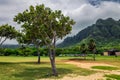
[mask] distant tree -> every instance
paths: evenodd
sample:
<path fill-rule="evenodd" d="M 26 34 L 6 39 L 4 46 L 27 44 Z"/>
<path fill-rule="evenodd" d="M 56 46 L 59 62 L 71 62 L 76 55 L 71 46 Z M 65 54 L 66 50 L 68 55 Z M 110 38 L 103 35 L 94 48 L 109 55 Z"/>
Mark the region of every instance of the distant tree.
<path fill-rule="evenodd" d="M 86 58 L 86 54 L 87 48 L 85 44 L 83 44 L 85 43 L 81 44 L 80 49 L 80 51 L 83 55 L 85 60 Z"/>
<path fill-rule="evenodd" d="M 93 53 L 93 55 L 94 53 L 93 58 L 95 62 L 95 57 L 96 49 L 96 45 L 94 39 L 90 39 L 89 44 L 88 42 L 88 47 L 89 51 Z"/>
<path fill-rule="evenodd" d="M 10 39 L 15 39 L 18 35 L 18 31 L 14 30 L 16 29 L 10 25 L 6 24 L 5 25 L 1 25 L 0 28 L 0 48 L 6 40 L 8 39 L 12 40 Z"/>
<path fill-rule="evenodd" d="M 52 11 L 50 8 L 46 7 L 42 4 L 43 5 L 37 5 L 36 7 L 30 6 L 30 10 L 27 10 L 22 13 L 19 13 L 16 17 L 15 15 L 14 21 L 19 22 L 17 23 L 21 23 L 23 24 L 22 26 L 24 33 L 26 37 L 26 39 L 31 40 L 29 41 L 33 43 L 33 44 L 37 46 L 38 49 L 39 46 L 41 41 L 42 43 L 43 44 L 48 47 L 49 51 L 49 56 L 51 63 L 53 75 L 56 76 L 58 75 L 56 70 L 55 61 L 55 54 L 56 42 L 58 39 L 62 39 L 65 36 L 70 33 L 72 29 L 72 25 L 76 23 L 75 22 L 67 16 L 67 17 L 62 14 L 60 10 L 58 10 Z M 39 53 L 38 55 L 40 55 Z"/>

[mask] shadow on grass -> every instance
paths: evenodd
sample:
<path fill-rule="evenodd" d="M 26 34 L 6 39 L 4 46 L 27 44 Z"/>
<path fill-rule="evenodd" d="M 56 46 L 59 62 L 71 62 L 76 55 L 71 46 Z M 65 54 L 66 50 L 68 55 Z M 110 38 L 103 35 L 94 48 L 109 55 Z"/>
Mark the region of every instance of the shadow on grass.
<path fill-rule="evenodd" d="M 62 65 L 62 67 L 58 67 L 57 70 L 59 73 L 58 72 L 59 76 L 57 77 L 53 77 L 52 74 L 51 67 L 50 63 L 46 62 L 42 62 L 41 64 L 37 66 L 37 65 L 35 67 L 35 64 L 37 64 L 36 62 L 0 62 L 0 67 L 2 71 L 1 73 L 0 71 L 0 75 L 1 74 L 8 76 L 16 78 L 12 80 L 16 80 L 18 79 L 23 80 L 32 80 L 46 78 L 62 78 L 64 76 L 73 72 L 73 70 L 72 70 L 68 68 L 68 69 L 63 67 Z M 25 65 L 29 64 L 28 66 Z M 6 76 L 5 79 L 7 80 Z M 24 65 L 22 65 L 23 63 Z"/>
<path fill-rule="evenodd" d="M 48 64 L 50 62 L 42 62 L 39 64 L 37 62 L 0 62 L 0 65 L 7 64 L 38 64 L 38 65 L 42 64 Z"/>
<path fill-rule="evenodd" d="M 57 74 L 61 75 L 57 77 L 53 77 L 51 71 L 52 73 L 51 68 L 47 67 L 41 67 L 39 68 L 27 68 L 23 71 L 19 73 L 15 74 L 12 75 L 15 76 L 17 78 L 21 78 L 23 80 L 32 80 L 46 78 L 59 78 L 63 77 L 63 76 L 68 74 L 73 72 L 71 71 L 73 70 L 68 69 L 60 68 L 57 69 L 59 73 Z"/>
<path fill-rule="evenodd" d="M 68 60 L 71 61 L 93 61 L 93 59 L 89 59 L 79 58 L 72 58 Z"/>

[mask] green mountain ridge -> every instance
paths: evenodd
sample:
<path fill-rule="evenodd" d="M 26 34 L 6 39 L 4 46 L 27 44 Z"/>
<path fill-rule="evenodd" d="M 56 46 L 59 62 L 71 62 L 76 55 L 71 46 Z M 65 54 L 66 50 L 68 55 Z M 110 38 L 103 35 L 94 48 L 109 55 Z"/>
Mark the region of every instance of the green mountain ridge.
<path fill-rule="evenodd" d="M 57 46 L 62 47 L 66 47 L 78 45 L 82 43 L 87 43 L 87 41 L 91 38 L 92 38 L 97 42 L 95 43 L 99 46 L 115 46 L 113 45 L 118 46 L 120 46 L 120 20 L 117 21 L 111 18 L 108 18 L 104 20 L 102 19 L 98 19 L 95 24 L 94 24 L 90 26 L 89 26 L 81 31 L 76 35 L 72 37 L 67 37 L 62 43 Z"/>

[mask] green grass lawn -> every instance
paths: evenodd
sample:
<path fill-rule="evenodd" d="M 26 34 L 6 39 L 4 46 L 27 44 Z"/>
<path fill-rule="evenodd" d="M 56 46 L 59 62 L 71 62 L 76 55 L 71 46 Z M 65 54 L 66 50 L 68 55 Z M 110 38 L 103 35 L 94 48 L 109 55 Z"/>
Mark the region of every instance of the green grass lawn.
<path fill-rule="evenodd" d="M 92 57 L 87 57 L 87 59 L 85 60 L 83 60 L 83 57 L 58 57 L 56 58 L 56 62 L 57 70 L 59 74 L 59 76 L 57 77 L 50 76 L 51 74 L 51 66 L 49 60 L 49 58 L 47 57 L 41 57 L 41 64 L 37 64 L 36 61 L 37 63 L 37 56 L 35 57 L 23 57 L 17 56 L 19 57 L 15 56 L 0 56 L 0 80 L 35 80 L 45 78 L 61 78 L 65 76 L 70 74 L 81 75 L 85 76 L 95 73 L 95 71 L 85 69 L 77 67 L 78 66 L 66 64 L 64 62 L 69 60 L 73 60 L 81 62 L 91 62 L 106 63 L 114 65 L 120 67 L 120 57 L 115 57 L 107 56 L 109 57 L 103 56 L 98 56 L 96 57 L 96 61 L 93 61 Z"/>
<path fill-rule="evenodd" d="M 118 68 L 117 67 L 105 66 L 94 66 L 91 68 L 95 69 L 108 70 L 118 70 Z"/>
<path fill-rule="evenodd" d="M 68 74 L 83 75 L 85 76 L 95 73 L 95 71 L 93 71 L 85 69 L 79 68 L 73 65 L 70 65 L 63 63 L 65 60 L 69 60 L 71 58 L 69 57 L 59 57 L 56 59 L 57 63 L 56 61 L 57 65 L 56 63 L 58 74 L 59 72 L 59 76 L 58 77 L 54 77 L 50 76 L 51 74 L 51 66 L 49 60 L 49 58 L 47 57 L 42 57 L 41 60 L 41 64 L 38 64 L 36 63 L 37 57 L 16 57 L 12 56 L 8 57 L 1 56 L 0 59 L 0 80 L 34 80 L 44 78 L 61 78 Z"/>

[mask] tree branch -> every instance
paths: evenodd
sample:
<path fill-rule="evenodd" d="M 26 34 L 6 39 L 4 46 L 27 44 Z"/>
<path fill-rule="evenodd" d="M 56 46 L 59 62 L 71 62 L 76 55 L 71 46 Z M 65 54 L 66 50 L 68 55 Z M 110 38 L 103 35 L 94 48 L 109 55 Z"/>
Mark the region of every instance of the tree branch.
<path fill-rule="evenodd" d="M 3 37 L 1 35 L 0 39 L 0 43 Z"/>
<path fill-rule="evenodd" d="M 1 47 L 3 43 L 7 40 L 7 36 L 0 44 L 0 48 Z"/>

